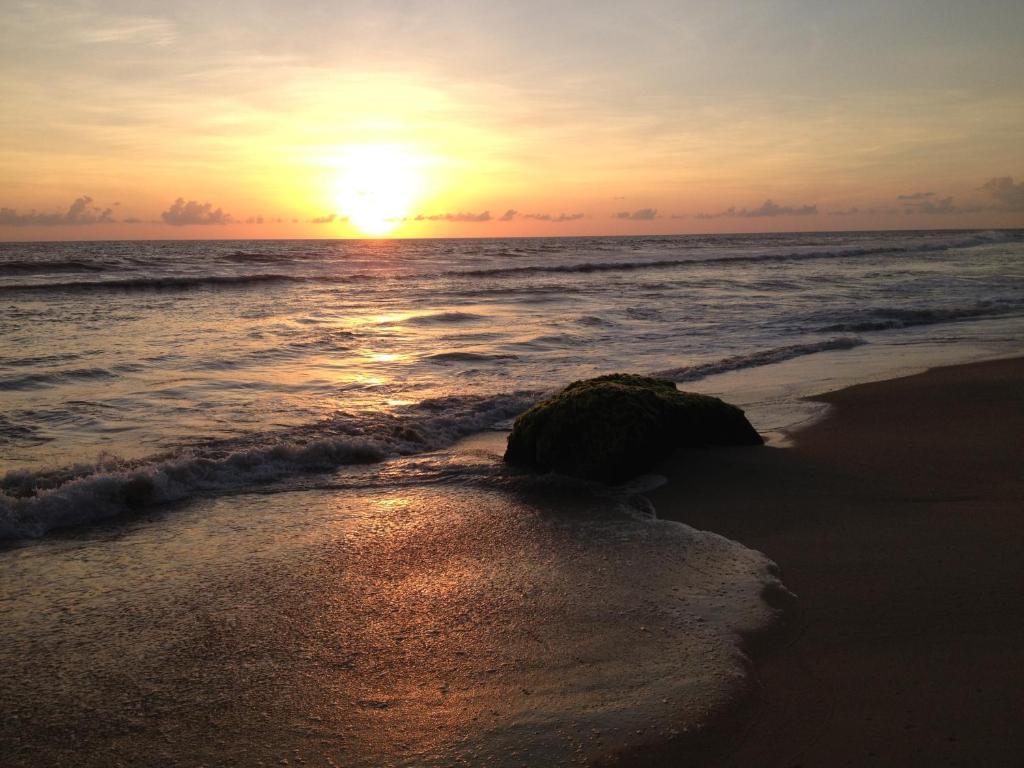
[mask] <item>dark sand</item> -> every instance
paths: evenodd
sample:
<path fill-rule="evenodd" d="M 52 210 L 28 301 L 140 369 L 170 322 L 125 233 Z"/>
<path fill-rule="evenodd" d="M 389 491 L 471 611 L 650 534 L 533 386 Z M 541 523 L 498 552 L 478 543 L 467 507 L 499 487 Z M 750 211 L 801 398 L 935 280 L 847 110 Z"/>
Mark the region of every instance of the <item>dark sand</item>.
<path fill-rule="evenodd" d="M 627 764 L 774 766 L 1023 766 L 1024 756 L 1024 358 L 940 369 L 902 379 L 854 387 L 819 398 L 834 406 L 827 418 L 798 433 L 793 449 L 741 449 L 693 455 L 669 463 L 670 484 L 652 495 L 660 515 L 723 534 L 765 553 L 781 566 L 785 583 L 800 599 L 778 641 L 766 649 L 755 647 L 757 681 L 751 700 L 734 722 L 723 724 L 715 740 L 685 752 L 664 748 L 628 756 Z"/>

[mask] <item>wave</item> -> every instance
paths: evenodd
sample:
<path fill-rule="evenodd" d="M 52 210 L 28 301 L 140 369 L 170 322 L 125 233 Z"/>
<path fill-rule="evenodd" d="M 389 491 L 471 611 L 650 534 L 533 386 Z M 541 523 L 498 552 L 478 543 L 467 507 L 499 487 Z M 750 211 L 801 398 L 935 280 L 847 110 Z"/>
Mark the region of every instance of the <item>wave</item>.
<path fill-rule="evenodd" d="M 567 333 L 554 333 L 538 336 L 524 341 L 512 342 L 508 345 L 519 348 L 545 350 L 555 348 L 578 347 L 584 346 L 592 343 L 589 339 L 579 336 Z"/>
<path fill-rule="evenodd" d="M 824 332 L 861 332 L 885 330 L 937 324 L 987 317 L 998 317 L 1016 314 L 1024 311 L 1024 303 L 1004 301 L 1002 302 L 981 302 L 972 306 L 944 308 L 875 308 L 861 313 L 856 317 L 843 322 L 826 325 L 818 330 Z"/>
<path fill-rule="evenodd" d="M 838 337 L 811 343 L 783 346 L 744 355 L 737 355 L 714 361 L 658 371 L 651 375 L 679 383 L 697 380 L 716 374 L 762 366 L 824 351 L 837 350 L 847 350 L 866 344 L 865 340 L 858 337 Z"/>
<path fill-rule="evenodd" d="M 430 399 L 393 413 L 343 414 L 331 420 L 271 434 L 257 434 L 233 440 L 214 442 L 177 454 L 130 462 L 107 457 L 94 464 L 52 469 L 11 471 L 0 479 L 0 540 L 39 537 L 54 529 L 92 523 L 158 504 L 187 499 L 198 495 L 231 492 L 275 482 L 297 474 L 332 471 L 347 465 L 377 462 L 388 458 L 442 448 L 465 436 L 509 420 L 533 404 L 541 394 L 535 391 L 489 396 L 454 396 Z"/>
<path fill-rule="evenodd" d="M 881 255 L 908 255 L 934 253 L 1001 242 L 1007 242 L 1024 237 L 1016 233 L 991 231 L 940 243 L 928 243 L 910 246 L 886 245 L 866 247 L 845 247 L 829 250 L 732 255 L 705 258 L 675 259 L 664 259 L 645 261 L 583 262 L 568 264 L 546 264 L 516 267 L 500 267 L 469 270 L 455 270 L 443 273 L 447 277 L 505 277 L 533 274 L 563 274 L 668 269 L 693 266 L 783 262 L 851 258 Z"/>
<path fill-rule="evenodd" d="M 24 357 L 0 357 L 0 366 L 19 367 L 33 367 L 63 363 L 72 361 L 84 357 L 85 353 L 62 352 L 64 353 L 40 354 Z"/>
<path fill-rule="evenodd" d="M 339 329 L 326 329 L 308 338 L 288 341 L 282 341 L 267 347 L 255 349 L 230 357 L 199 358 L 188 366 L 188 370 L 232 370 L 255 365 L 264 365 L 270 362 L 298 358 L 316 352 L 335 354 L 351 350 L 356 334 L 350 331 Z"/>
<path fill-rule="evenodd" d="M 107 269 L 104 265 L 100 264 L 76 260 L 33 261 L 21 260 L 13 260 L 11 261 L 0 261 L 0 274 L 15 274 L 19 275 L 60 272 L 101 272 Z"/>
<path fill-rule="evenodd" d="M 573 320 L 577 324 L 590 327 L 613 327 L 617 325 L 613 320 L 593 315 L 584 315 Z"/>
<path fill-rule="evenodd" d="M 518 359 L 516 355 L 511 354 L 491 353 L 481 353 L 466 351 L 451 351 L 427 355 L 425 359 L 437 362 L 478 362 L 513 359 Z"/>
<path fill-rule="evenodd" d="M 279 282 L 307 282 L 309 278 L 293 275 L 270 273 L 239 275 L 158 276 L 126 278 L 91 281 L 32 283 L 0 286 L 0 293 L 35 291 L 49 291 L 82 292 L 101 290 L 137 291 L 146 290 L 177 290 L 204 287 L 230 286 Z"/>
<path fill-rule="evenodd" d="M 15 391 L 57 385 L 73 381 L 110 379 L 117 375 L 115 371 L 102 368 L 84 368 L 68 370 L 34 373 L 8 377 L 0 377 L 0 391 Z"/>
<path fill-rule="evenodd" d="M 33 426 L 16 423 L 13 419 L 0 413 L 0 446 L 29 446 L 40 445 L 52 439 L 40 435 L 38 429 Z"/>
<path fill-rule="evenodd" d="M 283 261 L 292 261 L 297 257 L 293 254 L 263 253 L 239 251 L 235 251 L 227 254 L 221 254 L 216 257 L 218 260 L 239 263 L 275 263 Z"/>
<path fill-rule="evenodd" d="M 91 523 L 163 503 L 188 499 L 200 495 L 242 491 L 304 474 L 333 471 L 347 465 L 368 463 L 440 449 L 465 436 L 506 424 L 545 395 L 545 391 L 537 390 L 487 396 L 452 396 L 430 399 L 389 412 L 342 413 L 324 421 L 270 433 L 256 433 L 233 439 L 208 442 L 176 453 L 130 461 L 104 456 L 95 463 L 68 467 L 10 471 L 0 479 L 0 540 L 39 537 L 54 529 Z M 813 343 L 787 346 L 654 373 L 680 383 L 727 371 L 755 367 L 821 351 L 853 348 L 866 342 L 856 337 L 839 337 Z M 475 361 L 484 356 L 463 351 L 435 355 L 442 360 Z"/>
<path fill-rule="evenodd" d="M 425 325 L 473 322 L 486 319 L 485 316 L 475 313 L 460 311 L 448 311 L 423 315 L 417 315 L 406 318 L 398 322 L 407 325 Z"/>
<path fill-rule="evenodd" d="M 588 261 L 460 269 L 431 273 L 412 273 L 381 276 L 359 271 L 340 273 L 317 271 L 295 274 L 273 272 L 253 274 L 139 275 L 108 279 L 35 282 L 0 286 L 0 293 L 35 291 L 180 290 L 212 286 L 242 286 L 276 282 L 340 283 L 378 279 L 396 279 L 502 277 L 536 274 L 571 274 L 680 268 L 680 267 L 850 258 L 878 255 L 907 255 L 929 253 L 1003 242 L 1016 242 L 1024 239 L 1024 233 L 1013 231 L 990 231 L 986 232 L 961 233 L 948 240 L 906 245 L 895 243 L 866 246 L 838 246 L 832 249 L 797 251 L 782 253 L 740 253 L 694 258 L 673 258 L 650 260 Z M 19 260 L 0 261 L 0 275 L 31 275 L 58 272 L 108 272 L 112 265 L 76 259 L 49 261 Z M 321 254 L 235 252 L 209 257 L 222 263 L 282 264 L 323 260 Z M 530 253 L 537 255 L 552 253 L 568 255 L 573 252 L 572 244 L 544 244 L 538 248 L 518 247 L 515 253 L 492 254 L 511 259 Z M 587 242 L 586 252 L 593 253 L 604 251 L 622 253 L 621 247 L 606 248 Z M 692 248 L 692 240 L 680 240 L 680 248 Z M 128 259 L 142 266 L 151 266 L 150 261 Z M 658 239 L 651 241 L 663 246 L 674 241 Z M 551 286 L 555 290 L 566 290 L 566 286 Z"/>

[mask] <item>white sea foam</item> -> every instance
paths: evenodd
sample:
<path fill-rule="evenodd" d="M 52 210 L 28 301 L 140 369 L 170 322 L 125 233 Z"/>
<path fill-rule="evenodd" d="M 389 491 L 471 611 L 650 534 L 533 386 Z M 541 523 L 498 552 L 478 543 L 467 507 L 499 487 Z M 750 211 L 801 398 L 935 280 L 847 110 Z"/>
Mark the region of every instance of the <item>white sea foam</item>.
<path fill-rule="evenodd" d="M 405 409 L 400 416 L 380 414 L 362 419 L 345 417 L 292 430 L 209 444 L 173 456 L 126 463 L 108 455 L 91 465 L 12 471 L 0 478 L 0 540 L 38 537 L 54 529 L 99 521 L 152 505 L 266 484 L 298 474 L 330 471 L 346 465 L 376 462 L 392 457 L 435 449 L 517 415 L 536 399 L 536 393 L 519 393 L 488 398 L 472 397 L 434 398 Z"/>
<path fill-rule="evenodd" d="M 750 682 L 742 638 L 773 623 L 785 591 L 770 560 L 736 543 L 677 523 L 615 512 L 616 499 L 531 493 L 527 503 L 502 490 L 428 483 L 394 489 L 296 491 L 208 500 L 157 524 L 89 541 L 88 552 L 53 541 L 45 557 L 13 558 L 3 573 L 7 604 L 0 704 L 20 716 L 0 722 L 0 739 L 13 732 L 45 764 L 72 763 L 71 748 L 91 755 L 170 766 L 278 763 L 282 754 L 318 765 L 330 759 L 346 766 L 557 765 L 699 730 L 742 698 Z M 132 740 L 111 740 L 107 734 L 131 729 Z M 75 740 L 51 738 L 55 729 L 76 735 Z M 147 718 L 139 718 L 139 700 L 145 700 Z"/>

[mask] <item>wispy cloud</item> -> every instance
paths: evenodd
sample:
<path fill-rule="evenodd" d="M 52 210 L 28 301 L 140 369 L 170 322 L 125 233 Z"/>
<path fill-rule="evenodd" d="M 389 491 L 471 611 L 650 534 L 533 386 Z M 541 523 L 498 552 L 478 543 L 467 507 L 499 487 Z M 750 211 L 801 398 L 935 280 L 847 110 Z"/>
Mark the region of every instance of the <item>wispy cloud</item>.
<path fill-rule="evenodd" d="M 166 46 L 175 42 L 176 34 L 174 25 L 166 19 L 150 17 L 122 17 L 84 23 L 76 32 L 76 36 L 81 42 L 89 44 L 102 44 L 130 42 L 148 45 Z"/>
<path fill-rule="evenodd" d="M 518 211 L 514 209 L 508 209 L 500 218 L 499 216 L 499 221 L 506 222 L 511 221 L 518 215 Z"/>
<path fill-rule="evenodd" d="M 178 197 L 168 210 L 161 213 L 161 219 L 166 223 L 173 226 L 198 225 L 222 225 L 231 222 L 232 217 L 220 208 L 213 209 L 212 204 L 208 202 L 202 204 L 197 201 L 191 200 L 186 202 L 184 198 Z"/>
<path fill-rule="evenodd" d="M 547 213 L 530 213 L 528 214 L 523 214 L 521 218 L 533 220 L 559 223 L 583 219 L 585 215 L 582 213 L 571 213 L 573 214 L 562 213 L 555 215 Z"/>
<path fill-rule="evenodd" d="M 65 212 L 41 213 L 34 210 L 26 213 L 18 213 L 16 209 L 8 208 L 0 208 L 0 225 L 11 226 L 32 226 L 88 225 L 114 222 L 112 208 L 102 209 L 94 204 L 93 199 L 88 196 L 81 196 L 74 201 Z"/>
<path fill-rule="evenodd" d="M 314 217 L 309 220 L 309 223 L 316 224 L 327 224 L 335 222 L 338 218 L 337 214 L 332 213 L 321 216 Z"/>
<path fill-rule="evenodd" d="M 903 201 L 913 201 L 924 200 L 935 196 L 935 192 L 914 192 L 916 193 L 902 195 L 898 195 L 896 199 Z"/>
<path fill-rule="evenodd" d="M 750 218 L 788 216 L 797 216 L 818 215 L 818 205 L 785 206 L 779 205 L 768 198 L 760 207 L 752 209 L 731 207 L 721 212 L 715 213 L 699 213 L 694 216 L 700 219 L 710 219 L 728 217 Z"/>
<path fill-rule="evenodd" d="M 627 220 L 642 221 L 652 220 L 658 218 L 658 210 L 654 208 L 645 208 L 630 212 L 626 211 L 616 213 L 615 218 Z"/>
<path fill-rule="evenodd" d="M 419 214 L 413 219 L 416 221 L 434 221 L 479 223 L 491 221 L 492 217 L 489 211 L 485 211 L 476 214 L 465 212 L 434 214 Z"/>

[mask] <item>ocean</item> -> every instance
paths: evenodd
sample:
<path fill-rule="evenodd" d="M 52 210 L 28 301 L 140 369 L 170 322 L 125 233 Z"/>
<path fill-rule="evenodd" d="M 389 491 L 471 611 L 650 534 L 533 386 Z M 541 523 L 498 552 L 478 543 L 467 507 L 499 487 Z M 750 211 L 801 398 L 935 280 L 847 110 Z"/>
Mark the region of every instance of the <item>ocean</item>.
<path fill-rule="evenodd" d="M 919 231 L 650 237 L 345 241 L 187 241 L 0 244 L 0 610 L 3 614 L 0 741 L 17 764 L 109 764 L 113 754 L 144 764 L 183 765 L 313 761 L 339 765 L 560 764 L 694 731 L 741 696 L 749 674 L 742 638 L 775 621 L 785 590 L 768 558 L 719 536 L 660 519 L 643 494 L 658 477 L 614 488 L 508 470 L 500 461 L 501 436 L 518 413 L 570 380 L 617 371 L 655 374 L 737 403 L 774 446 L 823 409 L 806 395 L 938 365 L 1020 354 L 1024 328 L 1024 231 Z"/>

